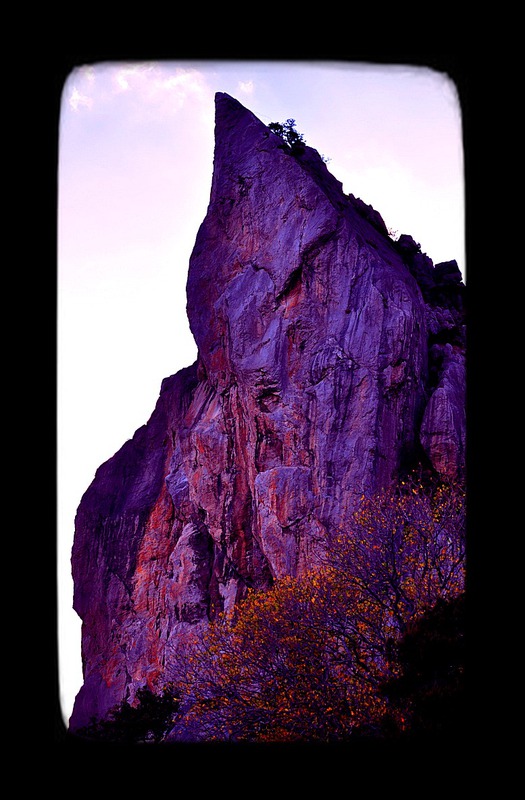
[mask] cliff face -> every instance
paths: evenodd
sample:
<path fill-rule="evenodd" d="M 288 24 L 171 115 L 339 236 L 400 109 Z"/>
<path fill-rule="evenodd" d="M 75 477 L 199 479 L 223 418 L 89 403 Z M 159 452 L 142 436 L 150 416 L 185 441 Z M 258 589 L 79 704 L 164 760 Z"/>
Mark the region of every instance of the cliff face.
<path fill-rule="evenodd" d="M 100 467 L 78 508 L 72 562 L 75 587 L 74 606 L 82 620 L 84 684 L 78 695 L 70 724 L 75 730 L 145 685 L 156 688 L 185 631 L 240 601 L 247 587 L 265 588 L 282 575 L 297 574 L 314 564 L 334 533 L 347 523 L 358 496 L 388 483 L 402 470 L 423 461 L 448 478 L 463 470 L 465 437 L 463 284 L 455 261 L 435 266 L 409 235 L 393 243 L 378 212 L 344 192 L 316 152 L 308 147 L 296 154 L 240 103 L 225 94 L 216 95 L 216 143 L 210 203 L 190 258 L 186 308 L 199 353 L 196 364 L 165 380 L 153 416 L 115 456 Z"/>

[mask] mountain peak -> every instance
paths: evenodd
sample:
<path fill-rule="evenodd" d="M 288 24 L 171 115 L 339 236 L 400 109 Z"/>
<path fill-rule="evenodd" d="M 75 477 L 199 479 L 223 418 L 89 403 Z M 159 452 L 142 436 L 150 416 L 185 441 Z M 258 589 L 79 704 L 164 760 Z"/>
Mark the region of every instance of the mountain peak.
<path fill-rule="evenodd" d="M 347 195 L 311 147 L 297 155 L 250 111 L 227 93 L 216 93 L 215 153 L 210 201 L 190 258 L 187 287 L 187 313 L 198 350 L 198 363 L 165 382 L 151 419 L 98 471 L 77 512 L 72 559 L 76 608 L 83 621 L 84 684 L 76 700 L 71 725 L 77 729 L 123 700 L 132 701 L 141 686 L 159 690 L 168 679 L 168 666 L 195 625 L 204 626 L 221 612 L 230 613 L 250 589 L 265 590 L 282 577 L 299 577 L 320 564 L 335 532 L 349 531 L 358 499 L 393 484 L 402 472 L 422 464 L 448 480 L 462 473 L 465 457 L 465 364 L 463 311 L 453 264 L 439 267 L 440 286 L 433 280 L 431 263 L 407 237 L 396 249 L 372 208 Z"/>

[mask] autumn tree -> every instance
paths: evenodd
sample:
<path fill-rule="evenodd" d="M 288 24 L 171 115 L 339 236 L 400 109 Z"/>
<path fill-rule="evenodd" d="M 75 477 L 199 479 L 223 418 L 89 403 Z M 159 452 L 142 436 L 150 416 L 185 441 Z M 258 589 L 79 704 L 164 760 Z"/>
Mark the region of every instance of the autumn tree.
<path fill-rule="evenodd" d="M 464 493 L 460 487 L 409 481 L 373 497 L 363 497 L 350 527 L 333 535 L 324 564 L 297 579 L 285 577 L 264 593 L 250 592 L 231 618 L 222 616 L 199 635 L 174 665 L 174 676 L 185 697 L 185 724 L 201 738 L 240 741 L 340 741 L 359 735 L 387 736 L 389 730 L 402 731 L 408 722 L 405 705 L 393 703 L 383 688 L 402 674 L 402 660 L 397 645 L 413 624 L 438 603 L 458 597 L 463 591 L 465 562 Z"/>
<path fill-rule="evenodd" d="M 338 598 L 321 570 L 309 573 L 300 579 L 284 578 L 266 593 L 250 592 L 232 621 L 223 616 L 213 624 L 203 636 L 196 637 L 186 659 L 179 659 L 177 678 L 183 685 L 185 675 L 187 694 L 194 699 L 186 722 L 208 740 L 220 740 L 271 742 L 306 741 L 336 741 L 348 737 L 365 708 L 369 719 L 371 706 L 381 706 L 385 702 L 374 694 L 371 681 L 354 680 L 353 649 L 345 639 Z"/>
<path fill-rule="evenodd" d="M 466 553 L 465 491 L 463 485 L 419 480 L 411 477 L 371 497 L 363 495 L 353 518 L 351 527 L 336 533 L 332 538 L 325 564 L 335 580 L 360 599 L 354 615 L 368 631 L 367 638 L 378 652 L 388 652 L 388 640 L 403 635 L 407 624 L 433 606 L 438 600 L 455 597 L 464 590 Z"/>

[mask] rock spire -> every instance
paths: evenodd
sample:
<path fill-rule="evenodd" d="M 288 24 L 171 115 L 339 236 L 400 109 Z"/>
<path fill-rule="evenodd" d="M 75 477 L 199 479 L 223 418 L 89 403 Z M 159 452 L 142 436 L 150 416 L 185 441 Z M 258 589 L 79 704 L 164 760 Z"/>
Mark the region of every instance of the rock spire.
<path fill-rule="evenodd" d="M 463 471 L 465 458 L 465 368 L 464 289 L 456 262 L 434 265 L 408 234 L 393 242 L 379 213 L 343 189 L 315 150 L 307 146 L 296 152 L 233 97 L 217 93 L 214 165 L 209 208 L 198 232 L 190 260 L 187 287 L 187 314 L 198 349 L 197 363 L 164 380 L 152 417 L 97 473 L 78 507 L 73 552 L 74 606 L 82 621 L 83 685 L 77 697 L 70 725 L 74 731 L 125 698 L 131 700 L 140 686 L 159 687 L 186 631 L 235 606 L 249 587 L 264 589 L 284 575 L 297 575 L 317 562 L 332 534 L 347 525 L 357 497 L 389 483 L 403 470 L 421 463 L 450 478 Z"/>

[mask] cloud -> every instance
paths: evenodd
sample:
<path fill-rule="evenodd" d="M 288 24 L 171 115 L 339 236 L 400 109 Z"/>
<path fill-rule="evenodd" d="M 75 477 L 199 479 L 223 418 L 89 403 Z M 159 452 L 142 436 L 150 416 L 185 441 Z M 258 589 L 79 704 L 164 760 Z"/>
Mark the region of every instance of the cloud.
<path fill-rule="evenodd" d="M 78 107 L 83 106 L 91 109 L 93 105 L 93 99 L 86 95 L 81 93 L 75 86 L 73 86 L 68 100 L 70 107 L 76 112 L 80 108 Z"/>
<path fill-rule="evenodd" d="M 67 105 L 77 113 L 85 109 L 103 114 L 115 111 L 115 103 L 126 103 L 125 110 L 137 121 L 142 117 L 144 121 L 163 119 L 173 116 L 189 102 L 195 101 L 202 106 L 209 104 L 211 92 L 204 74 L 197 69 L 168 63 L 146 62 L 120 62 L 104 63 L 80 67 L 74 70 L 69 77 L 66 91 Z"/>
<path fill-rule="evenodd" d="M 130 80 L 133 76 L 136 70 L 137 69 L 131 68 L 124 68 L 118 70 L 114 76 L 114 80 L 117 87 L 117 91 L 128 91 L 131 87 Z"/>
<path fill-rule="evenodd" d="M 68 78 L 64 92 L 64 98 L 70 108 L 77 112 L 82 108 L 92 109 L 94 104 L 93 91 L 96 77 L 92 66 L 84 66 L 74 70 Z"/>
<path fill-rule="evenodd" d="M 152 63 L 123 64 L 113 66 L 110 78 L 113 98 L 125 95 L 128 101 L 133 101 L 136 119 L 141 115 L 146 120 L 157 119 L 166 119 L 176 114 L 189 102 L 209 102 L 210 91 L 205 76 L 196 69 L 152 62 Z"/>
<path fill-rule="evenodd" d="M 254 91 L 254 82 L 251 80 L 247 81 L 238 81 L 238 88 L 240 92 L 246 95 L 252 95 Z"/>

